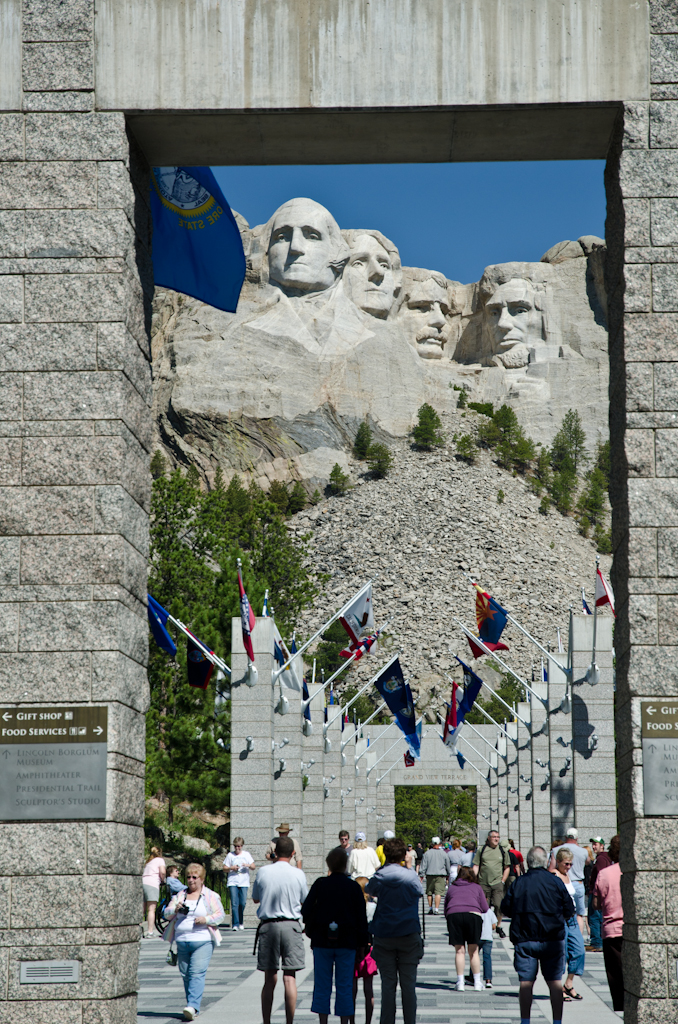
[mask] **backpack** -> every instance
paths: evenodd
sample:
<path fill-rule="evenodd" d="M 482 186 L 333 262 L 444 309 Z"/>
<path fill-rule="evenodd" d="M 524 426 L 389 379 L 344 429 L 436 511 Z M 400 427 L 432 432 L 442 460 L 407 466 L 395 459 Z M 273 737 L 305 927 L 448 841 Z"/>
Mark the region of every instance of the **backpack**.
<path fill-rule="evenodd" d="M 506 849 L 500 843 L 498 848 L 502 851 L 502 873 L 507 866 L 510 867 L 511 861 L 510 855 Z M 482 862 L 484 853 L 488 847 L 487 840 L 481 850 L 478 867 L 478 878 L 482 869 Z"/>

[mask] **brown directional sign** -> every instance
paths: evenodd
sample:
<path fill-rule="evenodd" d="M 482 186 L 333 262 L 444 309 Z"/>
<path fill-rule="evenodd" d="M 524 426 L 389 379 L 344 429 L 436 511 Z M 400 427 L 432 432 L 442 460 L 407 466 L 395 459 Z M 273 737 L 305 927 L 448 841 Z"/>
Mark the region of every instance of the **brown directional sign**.
<path fill-rule="evenodd" d="M 641 726 L 643 739 L 669 737 L 678 737 L 678 699 L 660 699 L 641 702 Z"/>
<path fill-rule="evenodd" d="M 78 819 L 101 820 L 106 816 L 107 727 L 107 707 L 0 707 L 0 821 L 33 821 Z"/>
<path fill-rule="evenodd" d="M 78 743 L 107 742 L 107 707 L 60 707 L 19 708 L 0 708 L 0 746 L 10 744 L 43 743 L 47 741 L 62 743 Z"/>

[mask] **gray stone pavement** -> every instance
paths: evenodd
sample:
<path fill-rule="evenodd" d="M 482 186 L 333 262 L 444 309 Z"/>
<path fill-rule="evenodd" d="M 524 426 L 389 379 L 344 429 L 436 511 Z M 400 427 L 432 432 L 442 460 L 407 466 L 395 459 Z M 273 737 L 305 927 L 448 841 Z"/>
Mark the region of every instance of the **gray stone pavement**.
<path fill-rule="evenodd" d="M 456 975 L 452 950 L 448 944 L 444 917 L 427 917 L 425 954 L 418 971 L 418 1024 L 477 1024 L 519 1021 L 518 985 L 512 962 L 512 949 L 508 939 L 495 941 L 493 951 L 493 989 L 476 992 L 471 988 L 460 994 L 454 990 Z M 223 942 L 213 956 L 208 973 L 200 1024 L 261 1024 L 259 995 L 263 976 L 256 971 L 256 959 L 252 955 L 255 927 L 252 923 L 241 933 L 222 928 Z M 178 969 L 165 964 L 167 944 L 157 940 L 142 941 L 139 977 L 138 1024 L 167 1024 L 182 1019 L 184 992 Z M 565 1004 L 564 1015 L 565 1024 L 617 1024 L 619 1018 L 613 1013 L 601 954 L 586 954 L 586 971 L 578 989 L 584 997 L 582 1001 Z M 295 1024 L 317 1024 L 317 1016 L 310 1011 L 313 985 L 312 954 L 308 947 L 305 970 L 298 975 L 299 995 Z M 552 1020 L 546 985 L 540 977 L 536 984 L 532 1021 Z M 281 980 L 277 988 L 272 1024 L 284 1024 Z M 364 1024 L 364 1001 L 359 989 L 355 1024 Z M 372 1024 L 378 1024 L 380 1001 L 378 975 L 375 979 L 375 1014 Z M 399 1009 L 397 1022 L 403 1023 Z"/>

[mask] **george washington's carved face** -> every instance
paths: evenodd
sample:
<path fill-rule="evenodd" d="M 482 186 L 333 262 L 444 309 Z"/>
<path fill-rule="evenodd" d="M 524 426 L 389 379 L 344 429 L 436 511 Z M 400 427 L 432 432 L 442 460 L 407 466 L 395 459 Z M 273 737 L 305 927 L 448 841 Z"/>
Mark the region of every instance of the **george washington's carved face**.
<path fill-rule="evenodd" d="M 274 215 L 268 251 L 269 269 L 269 279 L 278 284 L 288 294 L 294 294 L 325 290 L 334 283 L 341 268 L 341 258 L 347 256 L 348 252 L 335 220 L 326 209 L 312 200 L 300 198 L 289 201 L 279 208 Z"/>

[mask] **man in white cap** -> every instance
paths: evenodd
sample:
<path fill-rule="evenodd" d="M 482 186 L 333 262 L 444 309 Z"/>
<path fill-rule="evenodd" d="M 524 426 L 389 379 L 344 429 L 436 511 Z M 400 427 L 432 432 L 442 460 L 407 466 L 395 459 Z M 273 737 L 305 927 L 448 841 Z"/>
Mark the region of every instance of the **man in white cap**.
<path fill-rule="evenodd" d="M 385 862 L 385 857 L 383 851 L 383 842 L 390 839 L 395 838 L 395 833 L 390 830 L 385 830 L 382 842 L 378 845 L 376 849 L 376 853 L 379 859 L 381 866 L 384 866 Z"/>
<path fill-rule="evenodd" d="M 551 856 L 548 869 L 554 870 L 558 851 L 562 849 L 568 850 L 572 856 L 572 866 L 569 872 L 569 876 L 575 891 L 574 896 L 577 918 L 579 927 L 583 934 L 583 925 L 585 906 L 584 879 L 584 872 L 585 866 L 591 863 L 587 850 L 578 845 L 578 830 L 572 826 L 567 832 L 567 841 L 551 850 Z"/>
<path fill-rule="evenodd" d="M 433 836 L 431 840 L 431 847 L 425 853 L 420 866 L 420 874 L 426 877 L 426 890 L 429 906 L 429 914 L 440 914 L 440 905 L 441 897 L 444 896 L 449 872 L 449 861 L 446 851 L 442 848 L 440 836 Z M 435 910 L 433 905 L 435 899 Z"/>
<path fill-rule="evenodd" d="M 354 845 L 348 860 L 348 872 L 354 880 L 359 877 L 371 878 L 381 865 L 374 848 L 368 846 L 365 832 L 359 831 L 355 833 Z"/>

